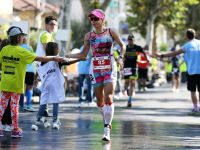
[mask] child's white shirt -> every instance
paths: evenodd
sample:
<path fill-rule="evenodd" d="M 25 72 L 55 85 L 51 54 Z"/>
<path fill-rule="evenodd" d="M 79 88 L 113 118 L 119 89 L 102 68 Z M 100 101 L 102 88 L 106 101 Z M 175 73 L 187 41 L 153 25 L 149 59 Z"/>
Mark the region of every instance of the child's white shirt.
<path fill-rule="evenodd" d="M 41 94 L 40 105 L 52 103 L 60 103 L 64 101 L 65 99 L 65 93 L 64 86 L 65 80 L 63 75 L 59 67 L 58 63 L 54 61 L 51 61 L 41 66 L 39 66 L 38 70 L 38 74 L 41 80 Z"/>

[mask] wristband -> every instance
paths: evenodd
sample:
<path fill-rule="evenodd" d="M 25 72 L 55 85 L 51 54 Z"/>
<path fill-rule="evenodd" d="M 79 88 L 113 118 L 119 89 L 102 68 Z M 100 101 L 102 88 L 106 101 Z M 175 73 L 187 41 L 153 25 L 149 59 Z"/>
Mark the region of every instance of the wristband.
<path fill-rule="evenodd" d="M 124 56 L 120 55 L 119 58 L 123 59 L 123 57 Z"/>

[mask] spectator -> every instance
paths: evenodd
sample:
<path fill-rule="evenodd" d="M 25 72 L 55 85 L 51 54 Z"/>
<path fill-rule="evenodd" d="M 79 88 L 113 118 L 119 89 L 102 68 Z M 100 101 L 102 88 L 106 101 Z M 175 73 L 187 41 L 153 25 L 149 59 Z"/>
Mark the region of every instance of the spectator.
<path fill-rule="evenodd" d="M 53 104 L 53 126 L 51 126 L 55 129 L 59 129 L 61 124 L 58 118 L 59 104 L 65 100 L 65 96 L 64 85 L 65 80 L 63 75 L 61 71 L 61 66 L 66 65 L 68 65 L 76 62 L 80 60 L 75 60 L 73 61 L 72 61 L 64 63 L 58 63 L 54 61 L 46 62 L 48 63 L 42 62 L 38 69 L 38 74 L 40 78 L 42 83 L 41 88 L 41 96 L 40 105 L 37 116 L 37 120 L 35 126 L 39 125 L 41 123 L 46 123 L 47 126 L 49 126 L 48 122 L 44 119 L 46 118 L 43 119 L 43 115 L 45 110 L 46 104 Z M 58 44 L 53 42 L 49 42 L 46 46 L 46 55 L 49 56 L 57 56 L 59 52 L 58 48 Z"/>
<path fill-rule="evenodd" d="M 50 61 L 63 61 L 64 59 L 60 57 L 56 56 L 50 57 L 39 57 L 23 48 L 19 46 L 22 42 L 24 34 L 21 28 L 15 26 L 11 26 L 7 32 L 9 37 L 10 43 L 10 44 L 4 47 L 1 51 L 0 56 L 0 60 L 2 71 L 1 83 L 0 87 L 1 91 L 0 112 L 0 136 L 4 136 L 4 135 L 1 122 L 4 113 L 10 99 L 11 116 L 12 120 L 13 128 L 11 135 L 11 137 L 22 137 L 22 131 L 18 126 L 18 111 L 19 99 L 21 94 L 24 93 L 24 83 L 25 77 L 26 65 L 32 63 L 34 60 L 39 61 L 45 62 Z"/>
<path fill-rule="evenodd" d="M 32 112 L 36 111 L 35 110 L 32 106 L 32 99 L 33 91 L 33 87 L 35 72 L 36 72 L 35 69 L 35 64 L 34 62 L 32 63 L 27 65 L 25 79 L 25 85 L 26 89 L 25 91 L 26 101 L 26 105 L 24 108 L 24 95 L 23 93 L 20 97 L 20 110 L 26 110 Z M 27 38 L 25 35 L 23 38 L 23 42 L 20 46 L 26 49 L 26 50 L 32 52 L 30 53 L 34 53 L 34 52 L 31 46 L 27 44 Z"/>
<path fill-rule="evenodd" d="M 87 102 L 89 106 L 91 106 L 96 105 L 93 100 L 93 88 L 90 80 L 89 71 L 91 60 L 91 56 L 90 51 L 87 56 L 87 59 L 84 61 L 79 62 L 78 65 L 78 69 L 79 77 L 78 75 L 79 89 L 78 87 L 79 95 L 79 105 L 80 103 L 79 107 L 82 107 L 85 101 L 86 102 Z M 86 97 L 84 100 L 84 93 L 85 89 L 84 84 L 86 81 L 87 89 L 86 93 Z M 80 49 L 81 52 L 83 49 L 83 45 Z"/>
<path fill-rule="evenodd" d="M 200 67 L 199 63 L 200 53 L 200 40 L 196 39 L 196 33 L 194 29 L 187 29 L 186 32 L 186 36 L 188 40 L 188 42 L 183 45 L 181 49 L 169 53 L 163 54 L 156 54 L 157 56 L 162 58 L 165 57 L 171 57 L 184 53 L 184 57 L 187 67 L 187 71 L 188 75 L 187 80 L 187 88 L 189 92 L 190 90 L 193 107 L 192 112 L 199 112 L 198 101 L 199 101 L 196 95 L 196 90 L 198 91 L 198 95 L 200 95 Z"/>
<path fill-rule="evenodd" d="M 148 79 L 148 74 L 149 62 L 147 58 L 149 56 L 147 51 L 145 50 L 148 50 L 148 46 L 145 46 L 144 51 L 146 53 L 146 57 L 144 54 L 145 53 L 139 52 L 138 53 L 137 63 L 138 67 L 138 86 L 139 92 L 142 88 L 143 91 L 146 91 L 146 83 Z"/>
<path fill-rule="evenodd" d="M 180 83 L 179 79 L 180 75 L 180 71 L 179 66 L 180 68 L 179 61 L 179 57 L 178 56 L 174 56 L 171 58 L 172 66 L 172 91 L 175 92 L 179 92 L 179 81 Z M 172 51 L 175 51 L 176 49 L 174 47 L 170 50 Z"/>
<path fill-rule="evenodd" d="M 46 50 L 45 52 L 46 46 L 46 44 L 49 42 L 53 42 L 54 40 L 53 35 L 54 29 L 55 31 L 55 27 L 57 24 L 57 18 L 53 16 L 49 16 L 45 17 L 45 30 L 41 31 L 39 35 L 37 43 L 36 52 L 37 56 L 45 56 L 46 54 Z M 44 116 L 49 116 L 48 109 L 47 105 L 44 113 Z M 40 62 L 36 62 L 36 63 L 37 68 L 40 64 Z"/>

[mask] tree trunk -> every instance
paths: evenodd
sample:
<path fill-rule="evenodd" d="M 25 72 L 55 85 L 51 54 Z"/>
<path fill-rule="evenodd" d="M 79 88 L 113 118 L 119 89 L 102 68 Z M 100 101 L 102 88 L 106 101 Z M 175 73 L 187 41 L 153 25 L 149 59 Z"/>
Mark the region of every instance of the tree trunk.
<path fill-rule="evenodd" d="M 153 51 L 153 46 L 152 48 L 153 44 L 154 33 L 154 29 L 155 23 L 154 23 L 156 16 L 152 16 L 152 17 L 148 19 L 147 24 L 147 34 L 146 39 L 147 43 L 149 46 L 149 51 L 152 55 Z"/>
<path fill-rule="evenodd" d="M 157 41 L 156 30 L 156 26 L 154 26 L 154 35 L 152 43 L 153 43 L 152 46 L 152 53 L 154 54 L 157 50 Z"/>

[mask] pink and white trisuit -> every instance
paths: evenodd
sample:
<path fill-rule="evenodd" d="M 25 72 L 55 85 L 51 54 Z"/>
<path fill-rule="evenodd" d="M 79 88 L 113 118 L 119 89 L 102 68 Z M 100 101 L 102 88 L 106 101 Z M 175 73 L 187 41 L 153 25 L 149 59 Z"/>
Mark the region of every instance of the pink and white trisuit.
<path fill-rule="evenodd" d="M 114 41 L 109 28 L 107 29 L 103 29 L 105 30 L 101 33 L 90 32 L 89 40 L 90 44 L 92 57 L 90 68 L 90 78 L 93 86 L 95 87 L 102 86 L 107 83 L 111 82 L 115 84 L 117 77 L 117 69 L 114 57 L 113 56 L 113 50 L 112 46 Z M 108 125 L 111 125 L 112 120 L 114 112 L 114 106 L 113 102 L 108 104 L 104 104 L 103 106 L 98 106 L 100 111 L 103 115 L 104 123 Z"/>

